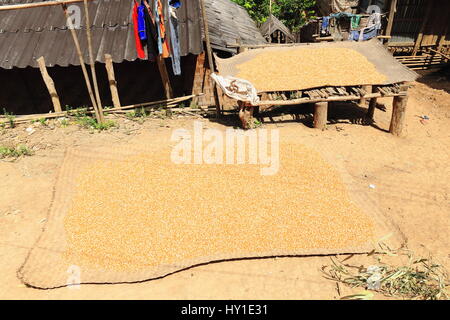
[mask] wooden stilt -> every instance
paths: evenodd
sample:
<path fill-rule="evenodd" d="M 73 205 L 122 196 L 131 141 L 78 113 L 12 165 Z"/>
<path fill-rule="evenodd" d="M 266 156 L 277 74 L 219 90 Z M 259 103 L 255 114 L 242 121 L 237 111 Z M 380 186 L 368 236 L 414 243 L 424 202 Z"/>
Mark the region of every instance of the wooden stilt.
<path fill-rule="evenodd" d="M 420 48 L 422 43 L 424 33 L 428 22 L 431 15 L 432 9 L 434 6 L 434 2 L 433 0 L 429 0 L 427 3 L 427 7 L 426 11 L 420 30 L 415 42 L 412 54 L 414 56 L 416 55 Z"/>
<path fill-rule="evenodd" d="M 371 93 L 372 91 L 372 86 L 370 85 L 363 85 L 362 88 L 366 93 L 367 94 Z M 359 106 L 364 107 L 366 106 L 366 101 L 368 101 L 364 98 L 361 98 L 359 102 Z"/>
<path fill-rule="evenodd" d="M 393 109 L 389 132 L 396 136 L 401 136 L 403 130 L 405 119 L 406 108 L 408 97 L 409 96 L 397 96 L 393 98 Z"/>
<path fill-rule="evenodd" d="M 377 98 L 375 97 L 370 99 L 368 110 L 366 114 L 365 119 L 366 124 L 370 124 L 373 123 L 374 119 L 374 115 L 375 109 L 377 105 Z M 375 93 L 376 90 L 372 87 L 371 89 L 372 93 Z"/>
<path fill-rule="evenodd" d="M 314 104 L 314 117 L 313 122 L 314 128 L 320 129 L 323 130 L 326 128 L 327 120 L 328 106 L 328 102 L 319 102 Z"/>
<path fill-rule="evenodd" d="M 95 67 L 95 61 L 93 56 L 92 41 L 91 33 L 90 28 L 91 28 L 87 0 L 84 0 L 85 16 L 86 27 L 86 31 L 88 43 L 89 60 L 94 87 L 96 100 L 100 123 L 102 123 L 104 120 L 103 110 L 101 101 L 99 91 L 96 72 Z"/>
<path fill-rule="evenodd" d="M 374 119 L 374 114 L 377 103 L 377 98 L 373 98 L 371 99 L 370 100 L 369 107 L 366 116 L 366 121 L 368 124 L 373 123 Z"/>
<path fill-rule="evenodd" d="M 41 74 L 51 97 L 53 106 L 55 112 L 62 112 L 62 110 L 60 100 L 55 87 L 53 79 L 52 79 L 48 73 L 45 63 L 45 61 L 44 57 L 41 57 L 36 60 L 38 63 Z"/>
<path fill-rule="evenodd" d="M 254 106 L 253 106 L 242 101 L 238 101 L 239 109 L 239 117 L 241 121 L 243 129 L 251 129 L 253 125 L 252 120 L 253 118 Z"/>
<path fill-rule="evenodd" d="M 68 25 L 68 27 L 72 35 L 75 46 L 85 80 L 86 85 L 87 87 L 91 102 L 95 111 L 97 121 L 100 123 L 102 119 L 97 106 L 96 100 L 93 93 L 91 84 L 90 80 L 85 64 L 78 38 L 76 34 L 74 25 L 68 13 L 66 4 L 62 4 L 62 8 L 66 18 Z"/>
<path fill-rule="evenodd" d="M 117 83 L 115 76 L 112 57 L 110 54 L 105 54 L 105 64 L 108 77 L 111 94 L 114 107 L 116 108 L 120 108 L 121 106 L 120 100 L 118 92 Z"/>
<path fill-rule="evenodd" d="M 161 77 L 161 78 L 165 92 L 166 99 L 170 99 L 173 98 L 173 91 L 170 83 L 170 79 L 168 73 L 164 60 L 161 55 L 159 55 L 156 60 Z"/>
<path fill-rule="evenodd" d="M 388 22 L 385 33 L 386 36 L 389 37 L 391 36 L 394 19 L 397 5 L 397 0 L 391 0 L 390 3 L 390 8 L 388 18 L 387 17 Z M 389 41 L 388 40 L 384 43 L 386 47 L 387 46 Z"/>

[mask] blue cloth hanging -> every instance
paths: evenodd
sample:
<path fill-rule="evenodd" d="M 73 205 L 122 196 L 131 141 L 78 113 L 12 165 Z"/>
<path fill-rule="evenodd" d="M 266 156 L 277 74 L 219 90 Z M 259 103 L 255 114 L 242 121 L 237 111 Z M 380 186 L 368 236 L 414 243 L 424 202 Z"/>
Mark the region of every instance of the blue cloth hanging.
<path fill-rule="evenodd" d="M 142 40 L 147 40 L 147 36 L 145 20 L 145 12 L 146 8 L 145 6 L 141 4 L 142 5 L 138 6 L 138 28 L 139 38 Z"/>
<path fill-rule="evenodd" d="M 171 11 L 175 10 L 171 5 L 169 9 L 169 0 L 166 0 L 167 2 L 165 13 L 168 18 L 169 22 L 170 34 L 171 47 L 172 51 L 171 58 L 173 71 L 175 75 L 181 75 L 181 65 L 180 61 L 181 57 L 180 52 L 179 31 L 179 27 L 178 20 L 175 13 Z"/>
<path fill-rule="evenodd" d="M 181 1 L 179 0 L 170 0 L 170 4 L 169 2 L 170 6 L 171 6 L 176 9 L 180 8 L 181 6 Z"/>
<path fill-rule="evenodd" d="M 358 30 L 353 30 L 352 32 L 351 30 L 350 36 L 350 40 L 357 41 L 359 41 L 360 33 L 360 31 Z"/>
<path fill-rule="evenodd" d="M 322 20 L 322 30 L 328 30 L 329 25 L 330 17 L 326 16 L 327 17 L 323 17 Z"/>

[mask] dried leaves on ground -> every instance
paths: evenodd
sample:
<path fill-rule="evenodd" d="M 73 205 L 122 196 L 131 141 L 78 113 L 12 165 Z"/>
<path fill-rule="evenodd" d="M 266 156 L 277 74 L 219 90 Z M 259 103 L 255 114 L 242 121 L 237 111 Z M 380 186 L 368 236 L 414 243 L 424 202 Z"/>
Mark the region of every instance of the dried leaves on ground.
<path fill-rule="evenodd" d="M 362 266 L 355 266 L 340 260 L 331 258 L 331 265 L 323 266 L 322 271 L 327 279 L 335 281 L 346 285 L 352 288 L 363 288 L 367 290 L 357 294 L 343 297 L 343 299 L 353 299 L 364 300 L 373 298 L 373 292 L 375 291 L 389 297 L 398 297 L 408 299 L 439 300 L 449 299 L 448 289 L 449 285 L 448 276 L 444 267 L 434 262 L 432 258 L 417 258 L 412 251 L 404 247 L 395 250 L 388 247 L 386 244 L 380 243 L 378 249 L 372 251 L 369 255 L 374 260 L 374 264 L 366 267 Z M 396 258 L 405 263 L 392 263 L 392 258 Z"/>

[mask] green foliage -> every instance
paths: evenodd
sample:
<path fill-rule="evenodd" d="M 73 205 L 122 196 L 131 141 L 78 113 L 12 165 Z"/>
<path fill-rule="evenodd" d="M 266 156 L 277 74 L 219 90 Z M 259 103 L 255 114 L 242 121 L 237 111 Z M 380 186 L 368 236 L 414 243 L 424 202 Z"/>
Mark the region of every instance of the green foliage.
<path fill-rule="evenodd" d="M 79 117 L 76 121 L 77 124 L 86 129 L 92 129 L 100 131 L 107 130 L 117 126 L 116 122 L 111 120 L 107 120 L 102 123 L 98 123 L 97 120 L 91 117 L 87 116 L 82 116 L 84 117 Z"/>
<path fill-rule="evenodd" d="M 308 20 L 314 16 L 314 12 L 313 8 L 316 3 L 316 0 L 272 0 L 272 14 L 278 18 L 293 32 L 297 32 Z M 259 23 L 264 23 L 269 15 L 269 0 L 231 0 L 245 8 L 253 20 Z"/>
<path fill-rule="evenodd" d="M 130 119 L 130 120 L 134 120 L 137 118 L 144 118 L 148 116 L 149 114 L 145 108 L 143 107 L 139 108 L 137 108 L 131 111 L 126 113 L 126 117 Z"/>
<path fill-rule="evenodd" d="M 3 112 L 9 124 L 10 129 L 11 128 L 15 128 L 15 118 L 16 118 L 12 113 L 8 113 L 5 108 L 4 110 L 3 108 Z"/>
<path fill-rule="evenodd" d="M 27 146 L 23 145 L 19 145 L 16 147 L 14 147 L 0 146 L 0 159 L 7 158 L 17 158 L 21 156 L 28 156 L 32 155 L 32 152 Z"/>

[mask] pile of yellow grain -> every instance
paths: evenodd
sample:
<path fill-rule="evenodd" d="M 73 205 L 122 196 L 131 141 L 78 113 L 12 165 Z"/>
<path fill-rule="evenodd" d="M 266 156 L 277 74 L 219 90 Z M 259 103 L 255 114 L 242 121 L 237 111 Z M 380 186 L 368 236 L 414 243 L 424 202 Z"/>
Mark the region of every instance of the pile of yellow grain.
<path fill-rule="evenodd" d="M 354 50 L 345 48 L 294 48 L 287 50 L 270 50 L 258 54 L 250 60 L 236 66 L 239 71 L 237 77 L 250 81 L 256 88 L 259 92 L 272 91 L 294 90 L 326 86 L 343 86 L 373 84 L 381 84 L 385 82 L 386 77 L 378 72 L 373 64 L 368 61 L 366 57 Z"/>
<path fill-rule="evenodd" d="M 253 256 L 274 251 L 282 251 L 295 253 L 305 249 L 331 249 L 362 245 L 373 237 L 373 222 L 351 202 L 337 172 L 316 153 L 301 145 L 282 145 L 281 154 L 281 165 L 278 174 L 271 176 L 260 176 L 260 165 L 176 165 L 171 162 L 168 151 L 131 157 L 124 161 L 99 161 L 79 176 L 71 208 L 65 219 L 65 226 L 68 242 L 66 257 L 70 264 L 95 266 L 111 270 L 138 270 L 146 267 L 175 263 L 189 259 L 199 259 L 219 253 L 232 257 Z"/>

